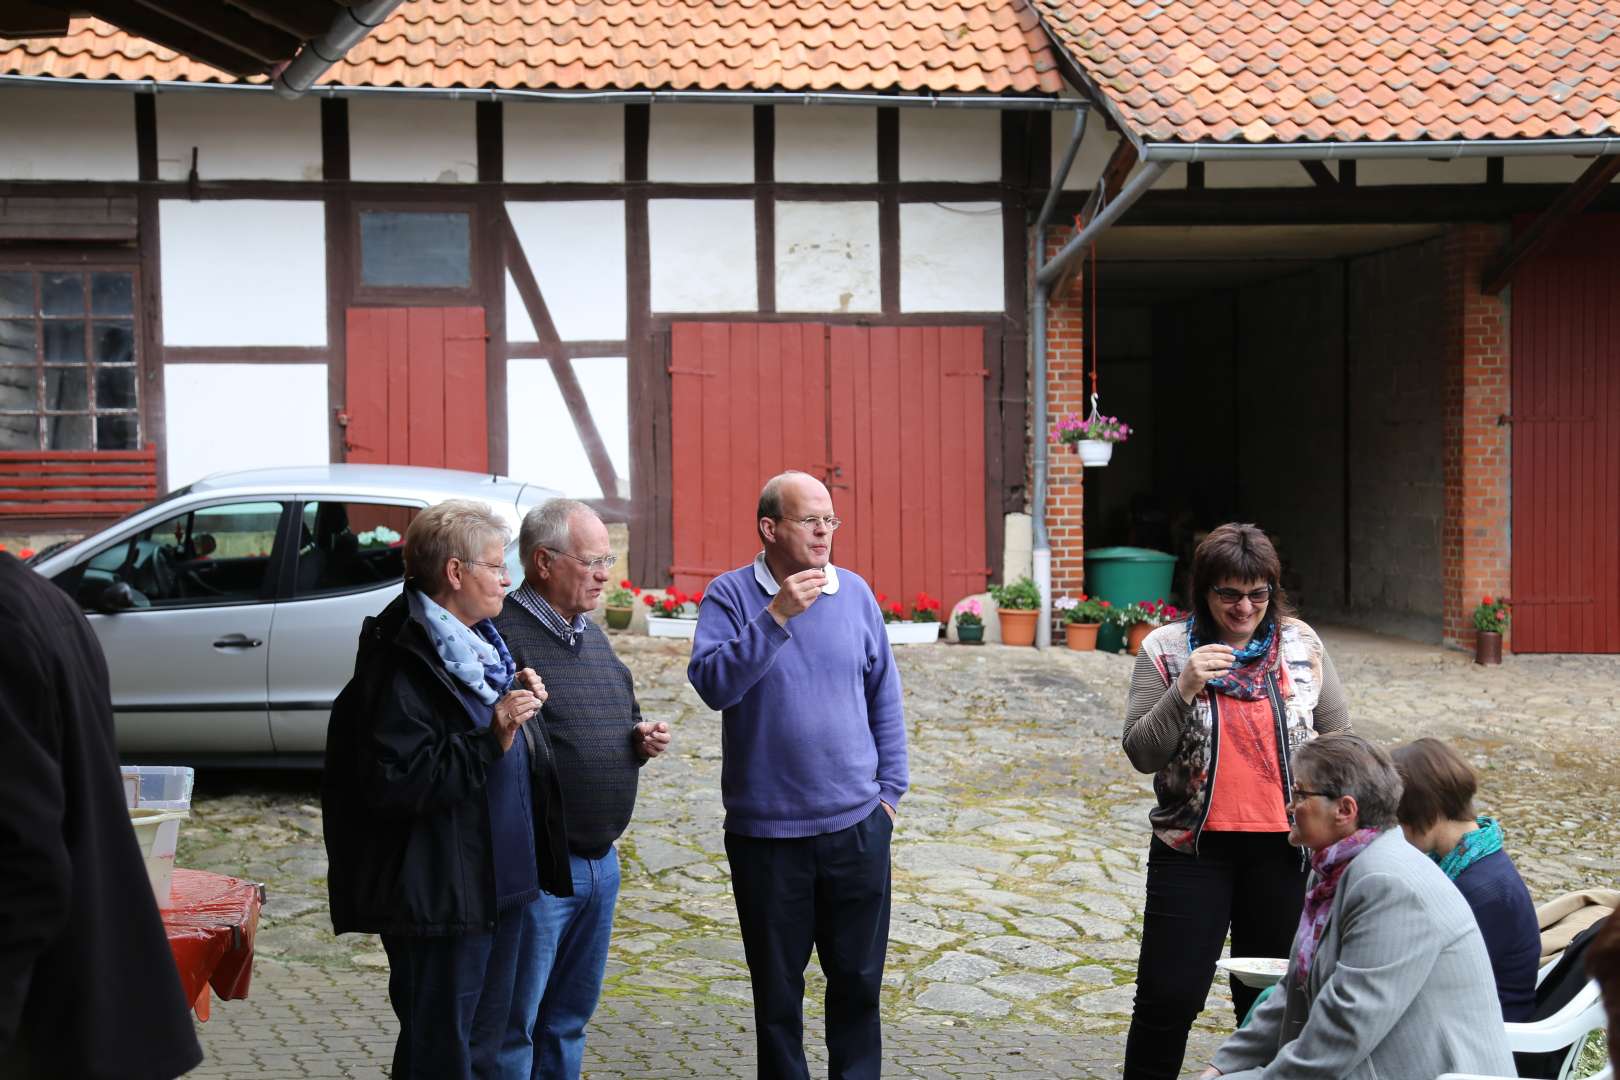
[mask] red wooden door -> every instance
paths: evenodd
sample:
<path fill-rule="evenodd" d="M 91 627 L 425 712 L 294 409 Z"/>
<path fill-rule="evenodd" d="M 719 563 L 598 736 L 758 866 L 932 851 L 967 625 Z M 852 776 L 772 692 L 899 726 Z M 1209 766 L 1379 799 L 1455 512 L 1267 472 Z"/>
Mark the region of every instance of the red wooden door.
<path fill-rule="evenodd" d="M 760 549 L 753 521 L 760 487 L 769 476 L 792 467 L 826 480 L 844 522 L 834 544 L 834 562 L 857 571 L 877 589 L 908 603 L 922 590 L 951 603 L 986 586 L 984 343 L 980 328 L 872 328 L 793 324 L 675 324 L 671 336 L 674 585 L 695 592 L 717 574 L 746 562 Z"/>
<path fill-rule="evenodd" d="M 1512 299 L 1512 646 L 1516 652 L 1620 652 L 1620 503 L 1620 256 L 1620 216 L 1590 216 L 1515 277 Z"/>
<path fill-rule="evenodd" d="M 350 308 L 347 313 L 346 460 L 355 463 L 389 463 L 488 471 L 484 312 L 481 308 Z"/>

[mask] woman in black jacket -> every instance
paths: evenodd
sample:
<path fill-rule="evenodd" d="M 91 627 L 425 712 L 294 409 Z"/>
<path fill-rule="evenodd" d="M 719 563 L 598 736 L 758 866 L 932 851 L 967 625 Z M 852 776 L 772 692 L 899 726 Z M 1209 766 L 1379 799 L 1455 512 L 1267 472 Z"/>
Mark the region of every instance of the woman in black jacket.
<path fill-rule="evenodd" d="M 517 671 L 491 620 L 500 610 L 509 578 L 504 563 L 508 527 L 481 502 L 453 500 L 432 507 L 413 520 L 403 542 L 407 578 L 402 595 L 363 627 L 355 675 L 334 706 L 328 736 L 323 798 L 333 930 L 380 933 L 390 964 L 390 998 L 401 1025 L 392 1071 L 395 1078 L 529 1078 L 532 1058 L 530 1035 L 543 985 L 544 961 L 534 944 L 539 891 L 570 895 L 560 802 L 543 729 L 530 723 L 547 695 L 533 669 Z"/>

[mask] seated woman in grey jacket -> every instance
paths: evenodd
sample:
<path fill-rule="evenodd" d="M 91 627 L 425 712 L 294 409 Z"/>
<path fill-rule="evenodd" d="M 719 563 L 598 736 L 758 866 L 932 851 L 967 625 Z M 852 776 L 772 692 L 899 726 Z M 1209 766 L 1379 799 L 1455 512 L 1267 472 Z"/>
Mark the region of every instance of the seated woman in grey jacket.
<path fill-rule="evenodd" d="M 1450 1072 L 1514 1075 L 1484 941 L 1465 901 L 1438 866 L 1405 841 L 1395 819 L 1402 786 L 1388 753 L 1355 735 L 1322 735 L 1295 751 L 1290 807 L 1293 819 L 1290 841 L 1310 849 L 1312 873 L 1288 968 L 1277 991 L 1256 1008 L 1252 1020 L 1224 1043 L 1203 1077 L 1283 1078 L 1320 1077 L 1367 1080 L 1379 1077 L 1431 1077 Z"/>

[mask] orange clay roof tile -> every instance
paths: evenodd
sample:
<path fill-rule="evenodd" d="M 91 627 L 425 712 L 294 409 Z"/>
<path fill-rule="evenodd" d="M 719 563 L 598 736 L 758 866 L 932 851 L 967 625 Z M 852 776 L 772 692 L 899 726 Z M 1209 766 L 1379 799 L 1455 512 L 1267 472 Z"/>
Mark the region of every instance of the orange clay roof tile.
<path fill-rule="evenodd" d="M 446 88 L 806 90 L 1056 94 L 1063 88 L 1056 55 L 1027 0 L 409 0 L 320 81 L 324 84 Z M 66 78 L 232 82 L 235 78 L 94 19 L 75 19 L 64 38 L 0 42 L 0 73 Z"/>
<path fill-rule="evenodd" d="M 1149 141 L 1349 141 L 1426 138 L 1509 139 L 1620 135 L 1620 3 L 1610 0 L 1388 0 L 1104 0 L 1032 0 L 1050 31 L 1088 78 L 1112 99 L 1126 125 Z M 1148 117 L 1135 101 L 1174 106 Z"/>

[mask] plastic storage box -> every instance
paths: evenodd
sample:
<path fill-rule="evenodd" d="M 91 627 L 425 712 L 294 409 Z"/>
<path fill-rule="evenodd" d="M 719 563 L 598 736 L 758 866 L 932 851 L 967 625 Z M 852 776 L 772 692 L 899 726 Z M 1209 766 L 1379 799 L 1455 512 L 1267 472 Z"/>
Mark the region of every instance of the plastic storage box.
<path fill-rule="evenodd" d="M 123 775 L 127 805 L 133 807 L 173 810 L 189 810 L 194 779 L 194 770 L 188 766 L 148 765 L 123 765 L 120 770 Z"/>

